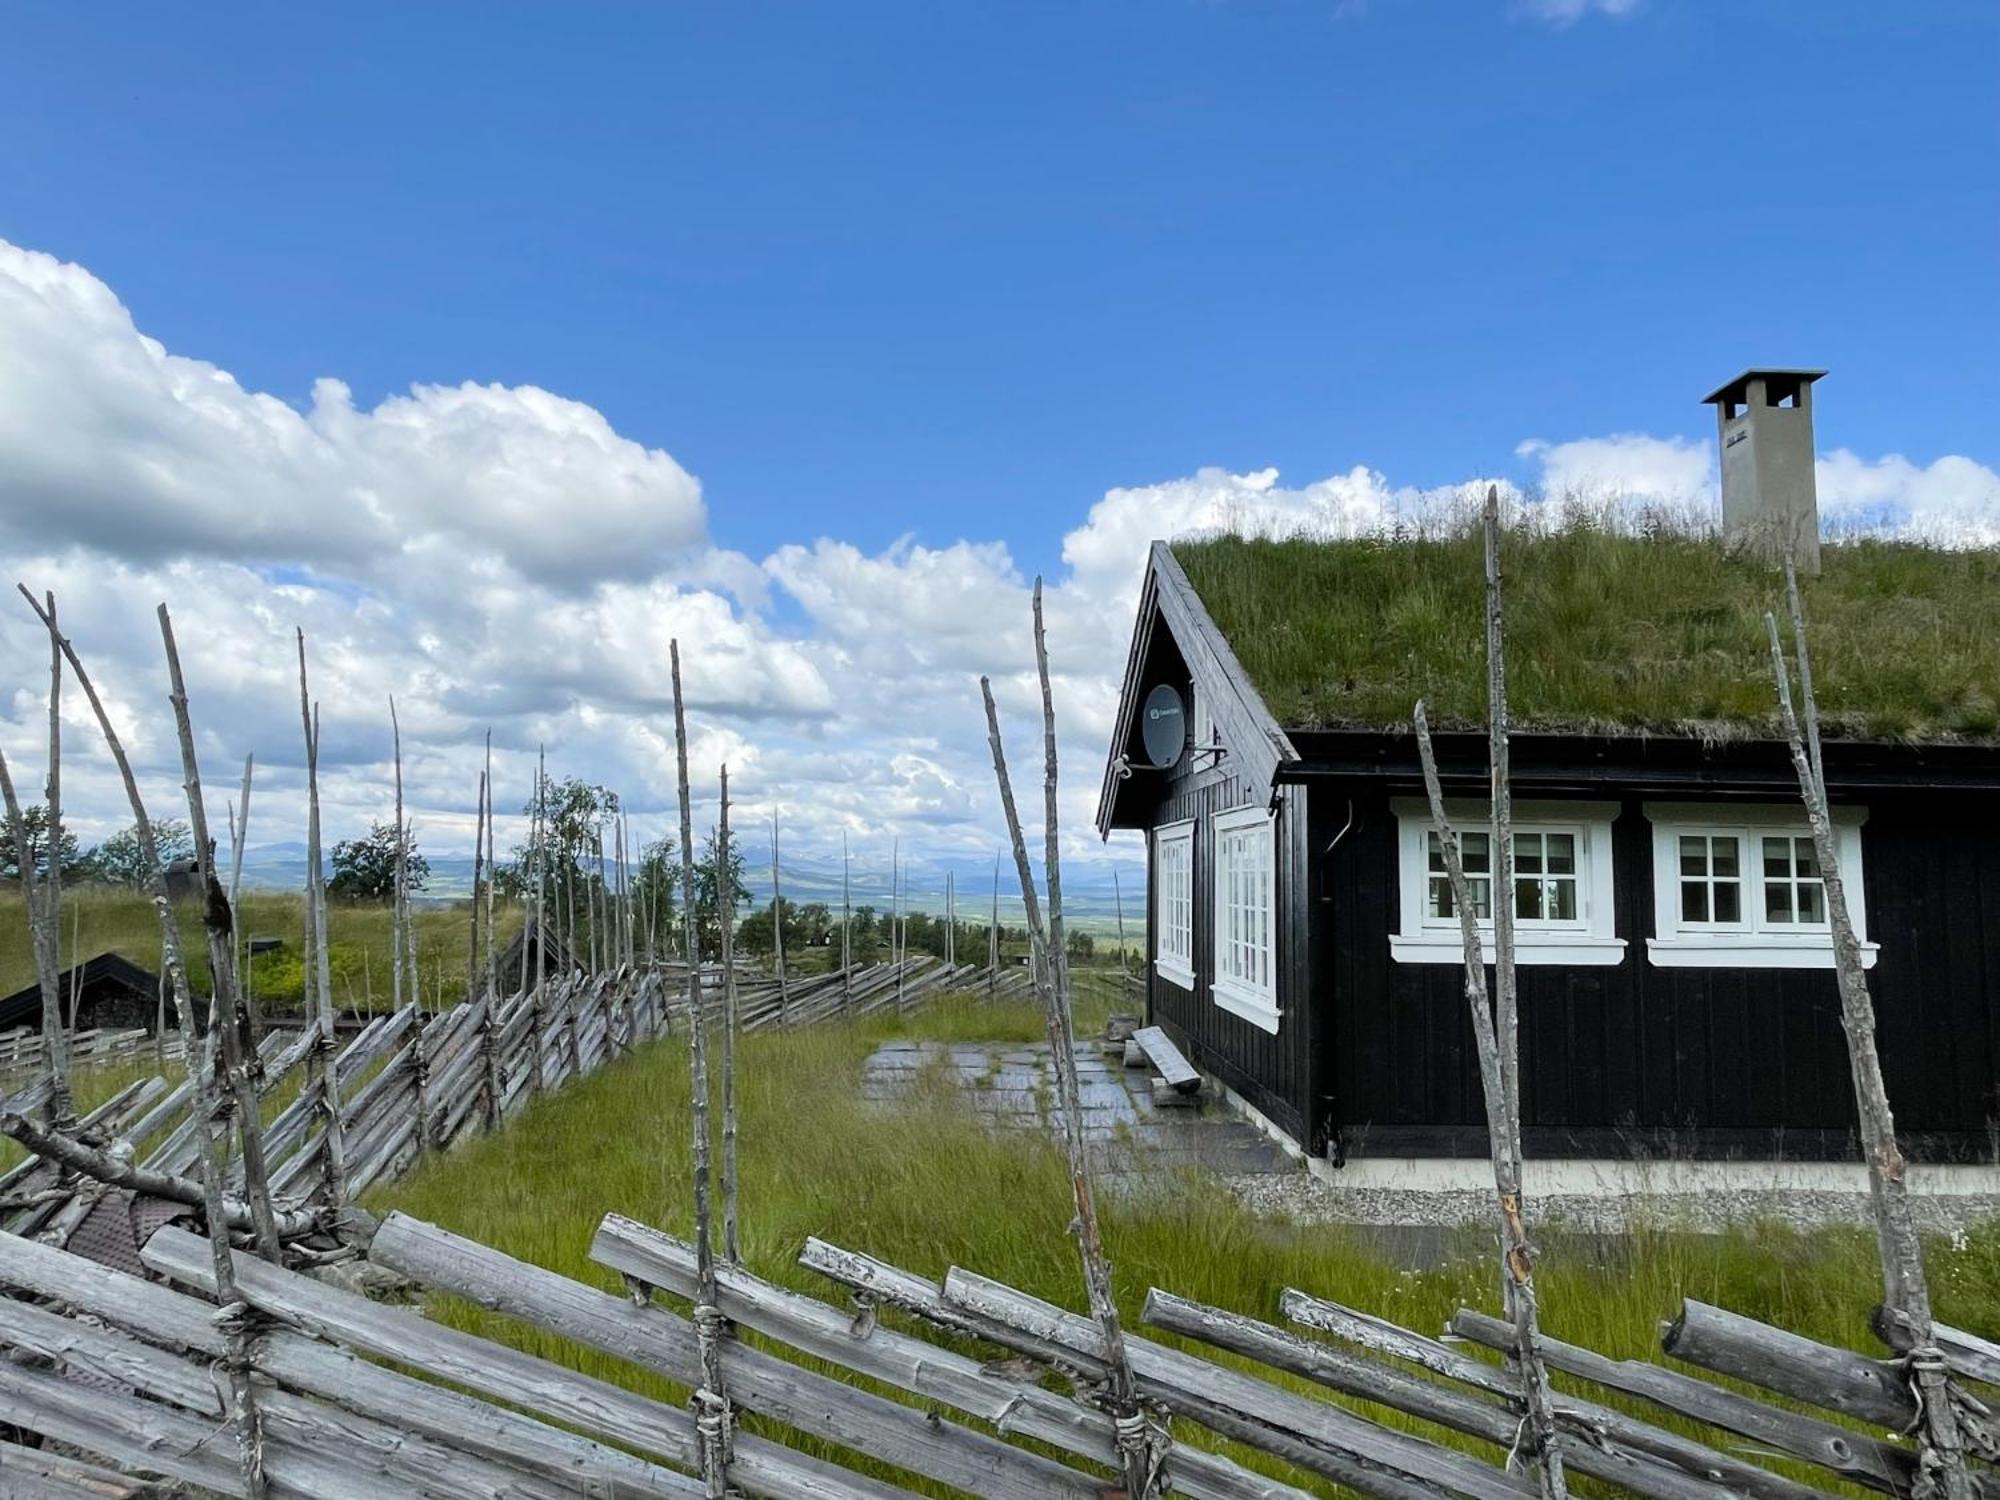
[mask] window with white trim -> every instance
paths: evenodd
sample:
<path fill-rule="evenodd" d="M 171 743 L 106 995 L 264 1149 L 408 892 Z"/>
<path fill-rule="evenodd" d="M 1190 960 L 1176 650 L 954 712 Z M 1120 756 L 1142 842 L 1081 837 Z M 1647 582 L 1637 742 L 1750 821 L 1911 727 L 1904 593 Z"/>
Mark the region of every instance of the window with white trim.
<path fill-rule="evenodd" d="M 1280 1016 L 1276 991 L 1275 850 L 1272 818 L 1263 807 L 1253 806 L 1217 814 L 1214 819 L 1211 899 L 1214 972 L 1211 990 L 1215 1004 L 1275 1034 Z"/>
<path fill-rule="evenodd" d="M 1624 942 L 1615 936 L 1612 891 L 1611 829 L 1616 803 L 1515 802 L 1513 824 L 1513 899 L 1517 961 L 1524 964 L 1617 964 L 1623 959 Z M 1399 821 L 1401 929 L 1391 935 L 1392 958 L 1405 963 L 1461 963 L 1464 957 L 1460 921 L 1445 863 L 1441 839 L 1426 800 L 1397 798 L 1391 806 Z M 1488 804 L 1449 801 L 1445 810 L 1457 835 L 1468 899 L 1490 961 L 1495 872 Z"/>
<path fill-rule="evenodd" d="M 1682 925 L 1737 929 L 1743 923 L 1741 839 L 1736 833 L 1681 832 L 1676 837 L 1678 868 L 1678 898 Z"/>
<path fill-rule="evenodd" d="M 1816 845 L 1800 808 L 1781 804 L 1647 803 L 1644 810 L 1653 828 L 1656 934 L 1647 942 L 1653 964 L 1666 967 L 1832 967 L 1833 955 L 1824 873 Z M 1865 808 L 1834 808 L 1835 838 L 1845 893 L 1865 964 L 1872 965 L 1878 946 L 1867 941 L 1860 835 Z"/>
<path fill-rule="evenodd" d="M 1185 988 L 1193 989 L 1194 822 L 1189 821 L 1163 825 L 1154 831 L 1155 968 L 1160 975 Z"/>

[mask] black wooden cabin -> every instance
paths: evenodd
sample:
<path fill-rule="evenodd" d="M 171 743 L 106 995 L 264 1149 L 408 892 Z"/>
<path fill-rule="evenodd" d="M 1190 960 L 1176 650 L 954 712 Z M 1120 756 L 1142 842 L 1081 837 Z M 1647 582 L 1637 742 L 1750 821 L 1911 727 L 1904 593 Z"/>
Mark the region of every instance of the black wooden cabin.
<path fill-rule="evenodd" d="M 1486 1156 L 1483 1109 L 1466 1008 L 1457 922 L 1430 887 L 1428 813 L 1413 734 L 1397 725 L 1289 726 L 1277 722 L 1168 545 L 1152 548 L 1100 802 L 1099 826 L 1148 834 L 1148 1010 L 1190 1057 L 1309 1153 L 1329 1158 Z M 1854 1105 L 1824 915 L 1793 769 L 1783 743 L 1754 735 L 1535 732 L 1511 736 L 1517 860 L 1528 886 L 1519 972 L 1525 1151 L 1536 1157 L 1854 1160 Z M 2000 1162 L 2000 752 L 1990 744 L 1829 739 L 1824 764 L 1842 840 L 1842 872 L 1868 946 L 1884 1067 L 1904 1147 L 1916 1161 Z M 1488 762 L 1484 735 L 1464 725 L 1436 738 L 1443 780 L 1461 833 L 1475 833 L 1486 814 Z"/>

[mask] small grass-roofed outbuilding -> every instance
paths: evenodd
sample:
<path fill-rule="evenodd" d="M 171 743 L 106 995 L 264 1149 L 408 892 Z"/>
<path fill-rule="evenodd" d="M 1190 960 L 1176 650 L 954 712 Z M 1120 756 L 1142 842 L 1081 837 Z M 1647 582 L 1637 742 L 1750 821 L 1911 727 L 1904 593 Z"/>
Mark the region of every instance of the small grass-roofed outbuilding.
<path fill-rule="evenodd" d="M 1345 540 L 1205 538 L 1152 547 L 1101 796 L 1099 830 L 1141 829 L 1149 840 L 1149 1011 L 1191 1058 L 1307 1153 L 1331 1161 L 1487 1157 L 1483 1111 L 1463 993 L 1459 931 L 1424 795 L 1410 714 L 1425 699 L 1483 922 L 1491 919 L 1483 547 L 1477 527 L 1451 525 Z M 1854 1112 L 1821 879 L 1787 749 L 1779 738 L 1765 611 L 1785 617 L 1783 574 L 1698 529 L 1526 519 L 1504 534 L 1526 1151 L 1531 1157 L 1855 1160 Z M 1817 575 L 1802 580 L 1842 869 L 1863 935 L 1898 1128 L 1913 1159 L 1931 1164 L 2000 1162 L 2000 552 L 1861 538 L 1824 544 Z"/>

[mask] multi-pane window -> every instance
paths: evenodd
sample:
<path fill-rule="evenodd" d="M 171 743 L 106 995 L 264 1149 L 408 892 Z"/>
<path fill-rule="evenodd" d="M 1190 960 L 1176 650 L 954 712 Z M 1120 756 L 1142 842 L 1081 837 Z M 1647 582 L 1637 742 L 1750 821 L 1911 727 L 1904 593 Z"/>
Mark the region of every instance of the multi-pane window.
<path fill-rule="evenodd" d="M 1461 833 L 1458 838 L 1460 859 L 1466 882 L 1468 902 L 1476 918 L 1487 921 L 1491 915 L 1491 847 L 1488 833 Z M 1428 879 L 1428 915 L 1435 920 L 1456 921 L 1458 914 L 1443 852 L 1442 840 L 1436 830 L 1428 834 L 1427 853 Z"/>
<path fill-rule="evenodd" d="M 1165 826 L 1156 832 L 1154 879 L 1156 949 L 1155 962 L 1160 973 L 1190 988 L 1193 983 L 1193 881 L 1194 825 L 1190 822 Z"/>
<path fill-rule="evenodd" d="M 1762 837 L 1762 871 L 1764 891 L 1764 921 L 1777 925 L 1826 926 L 1827 920 L 1824 882 L 1814 841 L 1810 836 L 1789 835 Z"/>
<path fill-rule="evenodd" d="M 1518 832 L 1514 837 L 1516 917 L 1521 922 L 1573 923 L 1579 918 L 1577 834 L 1565 831 Z"/>
<path fill-rule="evenodd" d="M 1644 810 L 1654 829 L 1655 931 L 1649 942 L 1653 963 L 1680 967 L 1829 967 L 1833 960 L 1825 868 L 1818 845 L 1795 808 L 1753 804 L 1648 803 Z M 1866 810 L 1841 806 L 1833 809 L 1833 835 L 1849 914 L 1861 943 L 1864 963 L 1872 963 L 1877 946 L 1867 940 L 1861 833 Z"/>
<path fill-rule="evenodd" d="M 1513 805 L 1511 894 L 1517 962 L 1532 965 L 1609 965 L 1621 962 L 1625 941 L 1618 936 L 1613 886 L 1612 828 L 1619 811 L 1618 804 L 1577 799 L 1521 799 Z M 1460 911 L 1445 865 L 1443 843 L 1429 802 L 1418 798 L 1395 798 L 1390 805 L 1398 823 L 1398 928 L 1389 935 L 1391 956 L 1398 963 L 1462 963 L 1465 954 Z M 1503 886 L 1489 803 L 1450 801 L 1444 812 L 1454 828 L 1466 884 L 1466 905 L 1480 931 L 1482 947 L 1491 957 L 1496 899 Z"/>
<path fill-rule="evenodd" d="M 1273 829 L 1269 814 L 1255 806 L 1219 815 L 1215 819 L 1213 886 L 1214 998 L 1218 1004 L 1274 1031 L 1278 1020 L 1275 977 L 1275 886 Z"/>
<path fill-rule="evenodd" d="M 1570 924 L 1579 921 L 1579 834 L 1573 830 L 1526 830 L 1514 833 L 1514 909 L 1517 922 Z M 1482 922 L 1491 920 L 1493 871 L 1491 834 L 1468 830 L 1457 837 L 1472 915 Z M 1427 834 L 1427 917 L 1434 922 L 1456 922 L 1458 914 L 1438 832 Z"/>
<path fill-rule="evenodd" d="M 1684 923 L 1711 926 L 1737 926 L 1743 921 L 1741 853 L 1741 838 L 1734 834 L 1699 833 L 1678 835 L 1678 884 L 1681 918 Z"/>

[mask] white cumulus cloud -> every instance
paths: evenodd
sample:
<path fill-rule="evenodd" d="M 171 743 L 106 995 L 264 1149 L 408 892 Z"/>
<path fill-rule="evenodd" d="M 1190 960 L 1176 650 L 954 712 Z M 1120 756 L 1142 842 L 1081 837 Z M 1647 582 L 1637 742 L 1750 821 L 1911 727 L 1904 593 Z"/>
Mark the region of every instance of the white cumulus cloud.
<path fill-rule="evenodd" d="M 175 353 L 140 332 L 112 291 L 82 267 L 0 242 L 0 523 L 16 542 L 97 545 L 130 557 L 208 556 L 330 567 L 360 574 L 430 541 L 505 557 L 522 574 L 559 586 L 650 574 L 665 557 L 703 545 L 707 528 L 699 484 L 670 457 L 620 436 L 594 408 L 532 387 L 419 385 L 363 411 L 339 380 L 320 379 L 304 412 L 269 394 L 246 391 L 226 370 Z"/>
<path fill-rule="evenodd" d="M 1815 466 L 1822 519 L 1863 530 L 1912 535 L 1950 545 L 2000 546 L 2000 473 L 1969 458 L 1953 454 L 1921 466 L 1897 454 L 1870 461 L 1842 448 L 1820 458 Z"/>
<path fill-rule="evenodd" d="M 259 757 L 253 840 L 296 840 L 303 823 L 294 626 L 307 630 L 324 727 L 323 776 L 330 838 L 344 837 L 387 815 L 390 694 L 402 715 L 410 797 L 427 851 L 465 851 L 485 729 L 494 728 L 501 814 L 525 798 L 538 746 L 556 770 L 617 788 L 643 842 L 678 822 L 668 643 L 681 641 L 699 829 L 708 826 L 721 762 L 746 827 L 782 808 L 789 850 L 836 861 L 843 833 L 860 859 L 885 863 L 892 838 L 918 858 L 989 858 L 1000 830 L 977 678 L 991 676 L 1030 824 L 1039 825 L 1040 699 L 1029 627 L 1033 566 L 991 536 L 906 537 L 872 554 L 837 536 L 803 536 L 758 560 L 714 545 L 698 483 L 667 453 L 632 442 L 589 406 L 531 387 L 423 384 L 364 409 L 332 378 L 298 408 L 145 336 L 112 291 L 83 268 L 0 243 L 0 532 L 17 578 L 58 593 L 67 629 L 93 669 L 157 813 L 171 813 L 180 794 L 154 604 L 173 606 L 209 783 L 231 784 L 247 752 Z M 1079 508 L 1044 593 L 1052 674 L 1063 747 L 1063 815 L 1072 857 L 1100 857 L 1091 817 L 1149 542 L 1201 534 L 1354 536 L 1456 510 L 1500 478 L 1419 489 L 1362 463 L 1291 485 L 1274 469 L 1199 472 L 1116 488 Z M 1975 545 L 2000 543 L 2000 475 L 1969 456 L 1868 458 L 1839 450 L 1820 459 L 1821 506 L 1830 525 Z M 1684 436 L 1622 433 L 1519 445 L 1534 491 L 1567 500 L 1714 507 L 1713 446 Z M 0 744 L 30 787 L 43 754 L 47 643 L 24 608 L 0 607 Z M 66 799 L 87 839 L 124 824 L 123 799 L 78 694 L 67 700 Z"/>
<path fill-rule="evenodd" d="M 1707 499 L 1714 493 L 1714 459 L 1712 443 L 1677 437 L 1660 438 L 1640 433 L 1622 433 L 1553 443 L 1536 438 L 1517 445 L 1516 456 L 1533 461 L 1540 470 L 1540 488 L 1550 497 L 1587 504 L 1610 502 L 1677 505 Z"/>

